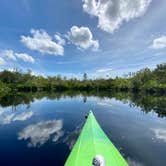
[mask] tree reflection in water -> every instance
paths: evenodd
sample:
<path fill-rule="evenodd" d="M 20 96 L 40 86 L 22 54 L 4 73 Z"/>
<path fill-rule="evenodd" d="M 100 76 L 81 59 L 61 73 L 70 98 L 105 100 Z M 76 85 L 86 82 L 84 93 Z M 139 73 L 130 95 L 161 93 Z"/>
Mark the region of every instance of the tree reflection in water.
<path fill-rule="evenodd" d="M 89 96 L 93 96 L 101 98 L 107 98 L 109 99 L 114 98 L 130 105 L 130 107 L 141 107 L 142 111 L 146 113 L 153 111 L 154 112 L 160 117 L 165 117 L 166 115 L 166 96 L 156 95 L 144 94 L 134 93 L 118 92 L 102 91 L 98 92 L 92 91 L 88 92 L 84 91 L 85 92 L 73 91 L 66 91 L 62 92 L 49 92 L 27 93 L 21 93 L 11 94 L 6 96 L 0 97 L 0 103 L 1 107 L 5 107 L 12 106 L 14 111 L 15 110 L 16 110 L 18 105 L 22 104 L 26 104 L 28 108 L 30 105 L 34 100 L 39 99 L 39 100 L 45 97 L 52 100 L 59 100 L 62 98 L 72 98 L 80 96 L 80 95 L 83 96 L 83 102 L 87 102 Z"/>

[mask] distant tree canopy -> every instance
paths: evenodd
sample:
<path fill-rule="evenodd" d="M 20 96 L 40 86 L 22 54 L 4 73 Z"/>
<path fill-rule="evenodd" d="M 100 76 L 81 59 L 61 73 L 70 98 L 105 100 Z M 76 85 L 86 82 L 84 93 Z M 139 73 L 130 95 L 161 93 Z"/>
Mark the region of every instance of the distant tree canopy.
<path fill-rule="evenodd" d="M 133 75 L 130 79 L 132 84 L 132 88 L 136 89 L 137 90 L 141 90 L 154 91 L 161 91 L 166 90 L 166 64 L 159 64 L 161 65 L 157 65 L 157 66 L 152 72 L 150 69 L 146 68 L 139 71 Z"/>
<path fill-rule="evenodd" d="M 41 76 L 36 76 L 32 75 L 30 70 L 27 71 L 27 73 L 22 73 L 21 71 L 17 70 L 13 71 L 13 72 L 5 70 L 1 72 L 0 73 L 0 93 L 8 92 L 13 90 L 18 91 L 47 91 L 52 90 L 56 91 L 61 90 L 89 90 L 87 91 L 94 90 L 105 90 L 128 91 L 144 91 L 153 93 L 157 92 L 166 93 L 166 64 L 159 64 L 152 72 L 150 69 L 146 68 L 139 71 L 135 73 L 130 73 L 129 72 L 128 77 L 123 78 L 121 77 L 102 79 L 98 79 L 92 80 L 93 79 L 88 79 L 87 73 L 83 73 L 83 80 L 79 80 L 75 78 L 69 79 L 65 78 L 67 77 L 62 78 L 60 75 L 51 77 L 50 76 L 46 78 Z"/>
<path fill-rule="evenodd" d="M 84 73 L 83 76 L 83 80 L 87 80 L 87 73 Z"/>

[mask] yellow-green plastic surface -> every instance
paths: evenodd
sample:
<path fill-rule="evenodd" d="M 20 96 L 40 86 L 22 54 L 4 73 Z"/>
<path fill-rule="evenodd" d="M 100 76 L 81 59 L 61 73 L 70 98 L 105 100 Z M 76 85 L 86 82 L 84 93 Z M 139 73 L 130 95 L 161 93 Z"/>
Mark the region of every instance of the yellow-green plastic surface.
<path fill-rule="evenodd" d="M 90 112 L 85 124 L 79 137 L 70 154 L 65 164 L 65 166 L 92 166 L 92 162 L 94 157 L 97 155 L 102 155 L 104 158 L 106 162 L 106 166 L 128 166 L 127 162 L 125 160 L 116 148 L 111 142 L 105 134 L 99 125 L 94 116 L 92 112 Z"/>

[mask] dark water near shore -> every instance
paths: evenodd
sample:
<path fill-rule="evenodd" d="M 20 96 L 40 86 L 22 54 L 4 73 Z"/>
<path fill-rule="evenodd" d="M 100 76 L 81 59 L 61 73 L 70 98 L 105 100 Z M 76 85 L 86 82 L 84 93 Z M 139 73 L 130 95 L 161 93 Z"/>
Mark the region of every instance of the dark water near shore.
<path fill-rule="evenodd" d="M 162 96 L 155 96 L 140 94 L 117 93 L 113 94 L 107 92 L 78 94 L 73 92 L 67 92 L 65 93 L 22 93 L 0 97 L 0 165 L 5 166 L 9 166 L 13 165 L 20 166 L 24 165 L 39 166 L 63 166 L 68 155 L 80 132 L 85 120 L 84 116 L 92 109 L 100 125 L 131 166 L 166 166 L 166 97 Z"/>

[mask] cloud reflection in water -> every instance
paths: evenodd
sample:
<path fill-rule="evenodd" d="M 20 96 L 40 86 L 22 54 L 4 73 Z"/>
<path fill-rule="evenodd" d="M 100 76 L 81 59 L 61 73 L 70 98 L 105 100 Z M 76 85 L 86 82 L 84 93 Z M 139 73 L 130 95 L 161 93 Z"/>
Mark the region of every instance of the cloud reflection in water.
<path fill-rule="evenodd" d="M 143 166 L 145 165 L 141 163 L 132 159 L 128 157 L 127 160 L 127 164 L 128 162 L 129 166 Z"/>
<path fill-rule="evenodd" d="M 82 123 L 80 126 L 76 127 L 77 128 L 73 131 L 68 133 L 67 135 L 63 140 L 63 141 L 69 148 L 71 150 L 76 142 L 79 135 L 80 135 L 82 127 Z"/>
<path fill-rule="evenodd" d="M 5 112 L 5 111 L 1 113 L 0 116 L 0 124 L 4 125 L 5 124 L 9 124 L 15 121 L 24 121 L 32 117 L 33 113 L 32 111 L 27 111 L 19 113 L 14 113 L 16 112 L 12 113 L 14 112 L 10 113 L 12 112 Z"/>
<path fill-rule="evenodd" d="M 61 120 L 50 120 L 48 121 L 44 121 L 34 124 L 32 124 L 23 129 L 18 135 L 18 139 L 21 140 L 29 140 L 28 147 L 39 147 L 46 143 L 50 138 L 53 142 L 57 142 L 64 134 L 63 130 L 62 132 L 63 125 L 63 121 Z"/>
<path fill-rule="evenodd" d="M 155 135 L 155 138 L 162 140 L 165 142 L 166 142 L 166 129 L 162 129 L 161 127 L 161 129 L 159 128 L 157 129 L 152 129 Z"/>

